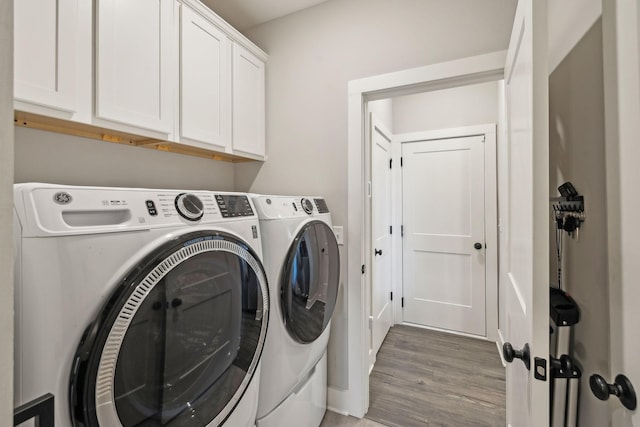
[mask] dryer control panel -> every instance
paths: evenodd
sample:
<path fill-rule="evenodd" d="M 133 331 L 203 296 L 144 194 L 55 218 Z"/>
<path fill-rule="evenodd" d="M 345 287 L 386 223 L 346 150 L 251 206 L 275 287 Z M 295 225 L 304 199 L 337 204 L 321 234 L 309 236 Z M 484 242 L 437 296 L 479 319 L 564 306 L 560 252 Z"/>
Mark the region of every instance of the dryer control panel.
<path fill-rule="evenodd" d="M 325 200 L 320 197 L 292 196 L 270 196 L 262 195 L 254 197 L 253 201 L 258 211 L 258 216 L 262 219 L 292 218 L 299 217 L 307 217 L 330 213 Z"/>

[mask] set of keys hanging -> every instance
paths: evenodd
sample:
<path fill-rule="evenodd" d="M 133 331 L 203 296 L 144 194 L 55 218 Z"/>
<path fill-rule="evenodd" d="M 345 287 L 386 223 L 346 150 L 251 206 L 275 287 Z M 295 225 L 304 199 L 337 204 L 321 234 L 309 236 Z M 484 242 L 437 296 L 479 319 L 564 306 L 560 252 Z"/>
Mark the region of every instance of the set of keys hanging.
<path fill-rule="evenodd" d="M 557 229 L 566 231 L 570 237 L 578 239 L 579 235 L 580 226 L 585 219 L 584 211 L 570 211 L 554 210 L 555 221 Z"/>

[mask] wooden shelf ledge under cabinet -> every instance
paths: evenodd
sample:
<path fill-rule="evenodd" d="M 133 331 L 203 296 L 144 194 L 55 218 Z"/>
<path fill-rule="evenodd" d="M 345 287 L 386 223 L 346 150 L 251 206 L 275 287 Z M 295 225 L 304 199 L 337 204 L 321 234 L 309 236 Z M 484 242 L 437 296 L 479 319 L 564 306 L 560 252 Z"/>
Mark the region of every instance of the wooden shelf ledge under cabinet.
<path fill-rule="evenodd" d="M 88 138 L 113 143 L 153 149 L 168 152 L 204 158 L 212 160 L 231 162 L 235 163 L 253 161 L 255 160 L 217 151 L 204 149 L 164 140 L 150 139 L 146 137 L 85 124 L 39 115 L 15 110 L 13 123 L 17 126 Z"/>

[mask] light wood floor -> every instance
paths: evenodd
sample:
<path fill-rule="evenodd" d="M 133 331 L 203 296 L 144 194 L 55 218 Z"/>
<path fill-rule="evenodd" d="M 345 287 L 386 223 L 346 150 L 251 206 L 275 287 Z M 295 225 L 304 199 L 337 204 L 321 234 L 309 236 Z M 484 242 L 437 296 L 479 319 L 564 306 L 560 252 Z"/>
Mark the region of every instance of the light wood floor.
<path fill-rule="evenodd" d="M 328 413 L 321 427 L 338 426 L 377 426 L 380 424 L 368 424 L 369 420 L 391 427 L 431 426 L 505 426 L 505 371 L 501 363 L 495 343 L 402 325 L 397 325 L 391 329 L 378 354 L 376 363 L 370 377 L 370 406 L 365 421 Z"/>

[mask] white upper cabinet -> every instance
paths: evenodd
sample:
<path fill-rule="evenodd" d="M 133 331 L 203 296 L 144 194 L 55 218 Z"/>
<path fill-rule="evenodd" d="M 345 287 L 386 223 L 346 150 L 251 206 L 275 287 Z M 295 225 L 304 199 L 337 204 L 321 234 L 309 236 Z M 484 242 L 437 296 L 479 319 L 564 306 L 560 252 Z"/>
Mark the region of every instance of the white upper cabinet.
<path fill-rule="evenodd" d="M 237 43 L 233 44 L 232 98 L 233 102 L 233 152 L 261 159 L 265 158 L 265 65 L 264 61 Z"/>
<path fill-rule="evenodd" d="M 66 113 L 70 116 L 77 110 L 76 83 L 77 29 L 77 0 L 19 0 L 14 2 L 14 95 L 16 101 L 30 103 L 26 105 L 16 103 L 16 109 L 31 110 L 30 105 L 50 108 Z"/>
<path fill-rule="evenodd" d="M 215 146 L 217 150 L 230 151 L 231 104 L 230 95 L 230 41 L 225 33 L 200 14 L 185 5 L 182 4 L 180 26 L 180 134 L 181 142 L 192 142 Z"/>
<path fill-rule="evenodd" d="M 108 141 L 130 143 L 194 155 L 265 160 L 265 65 L 267 55 L 198 0 L 16 0 L 14 4 L 15 60 L 14 105 L 20 125 L 91 137 Z"/>
<path fill-rule="evenodd" d="M 173 51 L 174 23 L 174 2 L 166 0 L 96 0 L 95 54 L 96 62 L 95 88 L 96 92 L 96 118 L 168 134 L 174 131 L 174 91 L 175 83 L 172 79 L 172 62 L 175 56 Z"/>

